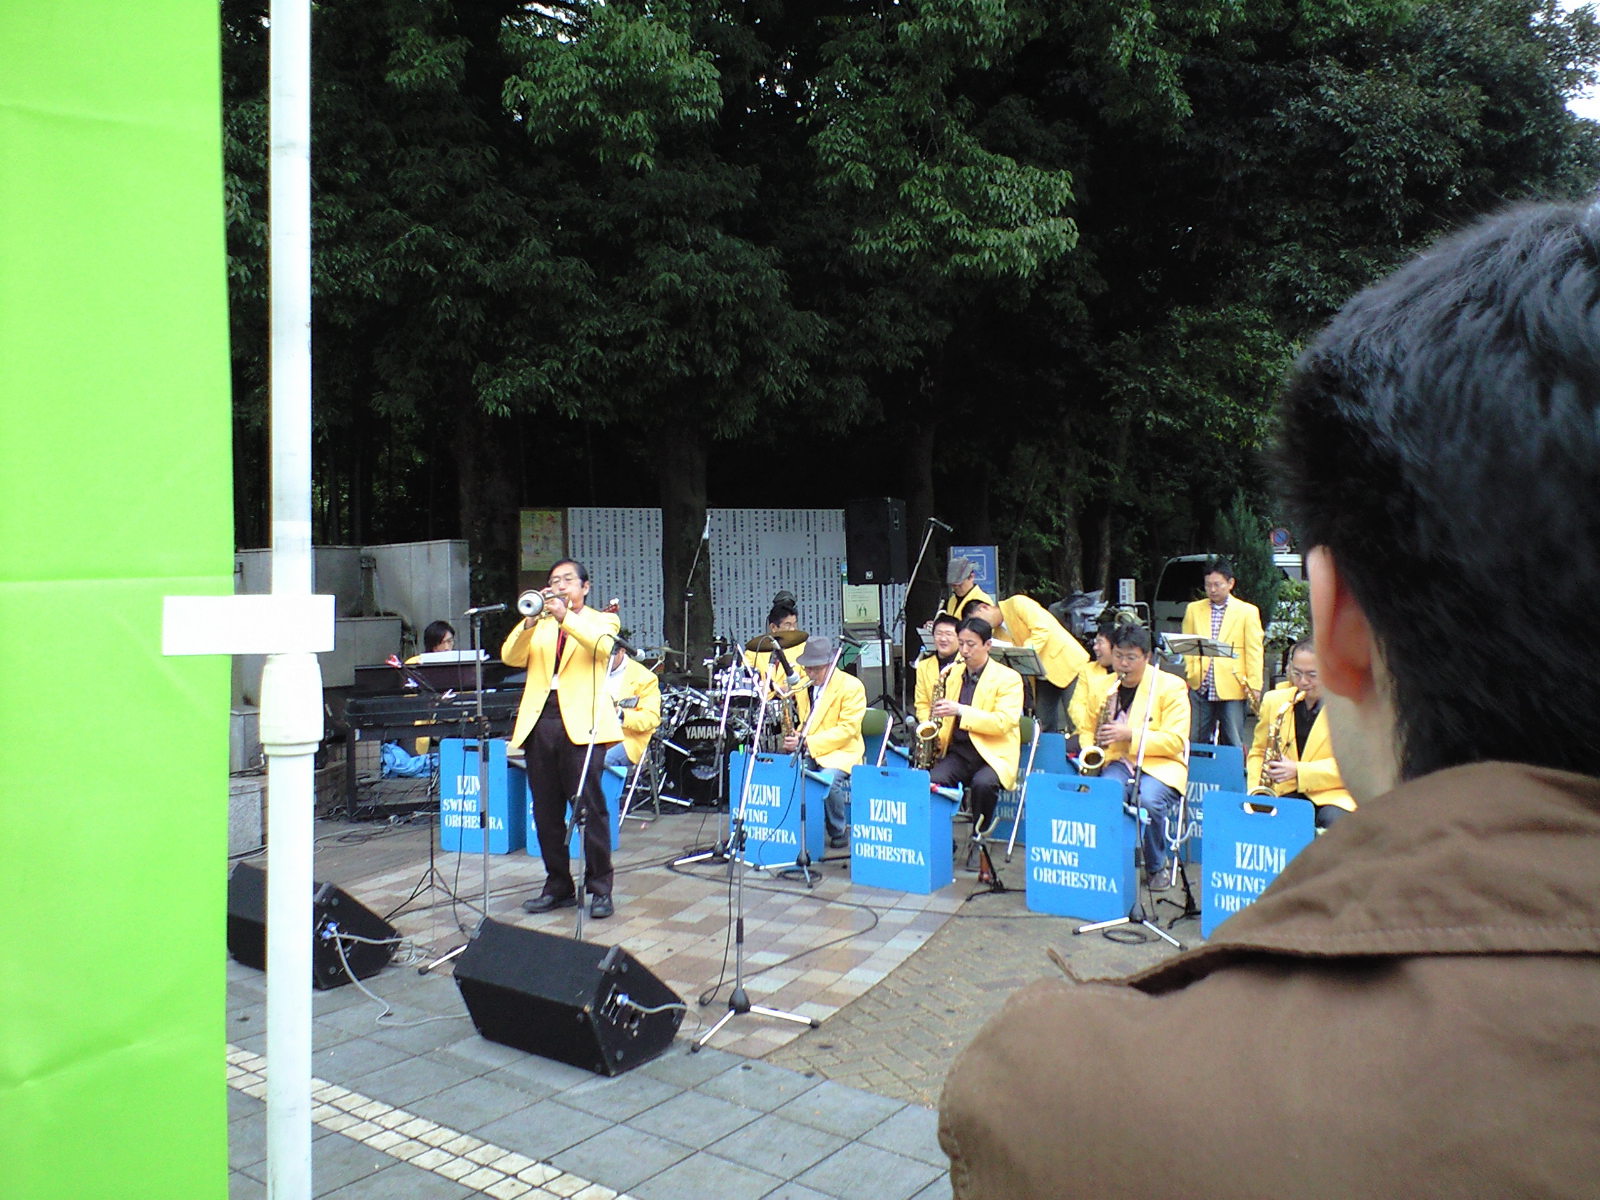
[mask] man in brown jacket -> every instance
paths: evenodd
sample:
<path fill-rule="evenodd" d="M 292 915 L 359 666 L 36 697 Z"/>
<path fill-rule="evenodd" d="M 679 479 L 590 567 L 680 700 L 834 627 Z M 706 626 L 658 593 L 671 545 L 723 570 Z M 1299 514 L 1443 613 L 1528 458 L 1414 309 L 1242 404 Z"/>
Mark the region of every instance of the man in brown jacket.
<path fill-rule="evenodd" d="M 1459 1197 L 1594 1196 L 1600 1189 L 1600 847 L 1600 672 L 1555 667 L 1520 698 L 1499 687 L 1502 635 L 1536 605 L 1557 663 L 1581 653 L 1560 637 L 1590 627 L 1600 571 L 1600 210 L 1538 206 L 1488 221 L 1441 245 L 1349 303 L 1300 362 L 1286 395 L 1277 451 L 1278 488 L 1306 546 L 1316 647 L 1338 761 L 1360 807 L 1300 854 L 1254 904 L 1224 923 L 1205 946 L 1113 983 L 1039 982 L 1017 993 L 954 1065 L 944 1092 L 940 1133 L 957 1197 Z"/>

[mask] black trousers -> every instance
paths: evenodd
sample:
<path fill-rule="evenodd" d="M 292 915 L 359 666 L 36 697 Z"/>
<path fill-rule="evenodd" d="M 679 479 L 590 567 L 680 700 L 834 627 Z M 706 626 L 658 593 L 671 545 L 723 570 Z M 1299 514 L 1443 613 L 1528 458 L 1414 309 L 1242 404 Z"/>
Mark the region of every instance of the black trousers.
<path fill-rule="evenodd" d="M 583 770 L 587 746 L 571 742 L 562 721 L 557 693 L 552 691 L 525 746 L 526 772 L 531 792 L 535 829 L 547 875 L 541 894 L 565 897 L 575 894 L 567 840 L 567 821 L 570 801 L 576 792 L 584 806 L 585 890 L 593 896 L 610 896 L 613 882 L 610 822 L 600 782 L 607 745 L 597 744 L 589 756 L 588 771 Z"/>
<path fill-rule="evenodd" d="M 992 822 L 1000 790 L 1000 782 L 995 770 L 986 763 L 970 740 L 962 738 L 952 738 L 946 754 L 934 764 L 929 773 L 930 784 L 941 787 L 950 787 L 960 784 L 966 784 L 972 814 L 986 825 Z"/>

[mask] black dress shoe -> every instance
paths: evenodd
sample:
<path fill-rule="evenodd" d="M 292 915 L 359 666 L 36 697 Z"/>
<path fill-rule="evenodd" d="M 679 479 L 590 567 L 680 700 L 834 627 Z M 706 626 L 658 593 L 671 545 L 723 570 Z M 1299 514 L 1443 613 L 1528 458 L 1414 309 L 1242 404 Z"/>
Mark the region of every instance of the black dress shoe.
<path fill-rule="evenodd" d="M 525 912 L 532 914 L 547 912 L 555 909 L 575 906 L 577 902 L 576 895 L 558 896 L 546 894 L 524 901 L 522 906 Z"/>
<path fill-rule="evenodd" d="M 848 846 L 849 842 L 849 836 L 842 834 L 828 836 L 828 844 L 830 848 L 838 849 Z"/>
<path fill-rule="evenodd" d="M 612 898 L 608 895 L 594 895 L 590 903 L 590 916 L 594 919 L 603 919 L 611 917 L 614 912 L 614 904 Z"/>

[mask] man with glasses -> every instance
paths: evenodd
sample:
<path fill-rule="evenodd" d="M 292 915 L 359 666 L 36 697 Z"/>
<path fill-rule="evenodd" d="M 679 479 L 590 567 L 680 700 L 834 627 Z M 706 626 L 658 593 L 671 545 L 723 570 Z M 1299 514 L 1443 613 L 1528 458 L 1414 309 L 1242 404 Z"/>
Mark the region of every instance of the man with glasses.
<path fill-rule="evenodd" d="M 937 788 L 965 784 L 976 831 L 982 833 L 992 826 L 1000 790 L 1015 787 L 1020 757 L 1019 732 L 1024 696 L 1022 676 L 989 656 L 993 628 L 982 618 L 968 618 L 958 627 L 957 646 L 962 664 L 949 678 L 943 698 L 932 701 L 931 718 L 940 722 L 939 757 L 929 774 L 930 783 Z"/>
<path fill-rule="evenodd" d="M 508 748 L 524 747 L 535 827 L 547 875 L 540 895 L 523 902 L 526 912 L 541 913 L 579 903 L 567 851 L 566 822 L 569 802 L 576 798 L 584 807 L 585 887 L 591 898 L 590 915 L 599 920 L 613 915 L 610 824 L 600 780 L 608 745 L 622 740 L 622 727 L 606 685 L 608 665 L 619 628 L 618 616 L 585 606 L 591 583 L 585 567 L 570 559 L 555 563 L 549 574 L 544 608 L 537 616 L 524 618 L 505 638 L 501 657 L 508 666 L 527 668 L 527 679 Z"/>
<path fill-rule="evenodd" d="M 1290 653 L 1289 681 L 1263 697 L 1261 712 L 1246 764 L 1246 777 L 1251 787 L 1269 786 L 1275 795 L 1307 798 L 1316 805 L 1316 827 L 1323 830 L 1355 807 L 1355 801 L 1345 787 L 1335 758 L 1325 712 L 1315 649 L 1310 638 L 1296 643 Z"/>

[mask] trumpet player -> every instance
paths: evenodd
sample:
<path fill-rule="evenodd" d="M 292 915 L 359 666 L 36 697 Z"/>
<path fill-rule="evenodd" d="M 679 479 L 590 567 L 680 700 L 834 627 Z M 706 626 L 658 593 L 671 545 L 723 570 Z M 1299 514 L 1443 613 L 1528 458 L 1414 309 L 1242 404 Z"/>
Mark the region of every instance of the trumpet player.
<path fill-rule="evenodd" d="M 624 739 L 607 750 L 604 765 L 627 767 L 640 763 L 652 735 L 660 723 L 661 695 L 659 681 L 655 673 L 630 656 L 620 644 L 612 653 L 606 682 L 608 694 L 616 705 Z"/>
<path fill-rule="evenodd" d="M 1244 707 L 1247 699 L 1253 709 L 1260 701 L 1263 670 L 1263 631 L 1259 608 L 1232 595 L 1236 581 L 1229 560 L 1220 557 L 1209 562 L 1204 576 L 1205 597 L 1188 605 L 1182 622 L 1182 633 L 1205 636 L 1231 646 L 1236 657 L 1226 659 L 1197 655 L 1184 656 L 1193 714 L 1191 736 L 1194 741 L 1215 740 L 1217 744 L 1243 746 Z"/>
<path fill-rule="evenodd" d="M 1326 828 L 1355 807 L 1355 801 L 1343 783 L 1330 738 L 1314 644 L 1306 638 L 1291 648 L 1288 683 L 1265 694 L 1246 768 L 1246 777 L 1252 786 L 1269 787 L 1274 795 L 1304 797 L 1316 804 L 1316 827 Z M 1271 757 L 1268 746 L 1275 741 L 1280 755 Z"/>
<path fill-rule="evenodd" d="M 849 845 L 850 769 L 864 761 L 865 750 L 862 723 L 867 706 L 865 689 L 860 680 L 836 668 L 834 640 L 821 635 L 809 638 L 797 661 L 809 682 L 794 692 L 800 726 L 781 741 L 784 753 L 805 752 L 808 766 L 829 777 L 830 785 L 825 800 L 825 821 L 829 846 L 836 849 Z"/>
<path fill-rule="evenodd" d="M 586 606 L 590 585 L 587 569 L 568 558 L 552 566 L 539 611 L 528 614 L 504 639 L 501 656 L 506 665 L 526 668 L 527 680 L 508 746 L 524 747 L 535 827 L 547 875 L 540 895 L 523 902 L 525 911 L 537 913 L 578 904 L 565 836 L 568 800 L 576 796 L 585 809 L 585 886 L 590 895 L 590 916 L 600 920 L 614 913 L 609 819 L 599 781 L 607 747 L 623 738 L 621 724 L 605 687 L 607 664 L 619 625 L 618 616 Z"/>
<path fill-rule="evenodd" d="M 1151 820 L 1140 827 L 1144 860 L 1151 890 L 1163 890 L 1172 884 L 1167 860 L 1166 817 L 1187 785 L 1188 737 L 1190 724 L 1189 695 L 1183 680 L 1152 665 L 1150 632 L 1140 625 L 1124 625 L 1112 630 L 1110 641 L 1115 679 L 1102 685 L 1101 702 L 1095 709 L 1093 743 L 1104 751 L 1103 777 L 1130 781 L 1139 770 L 1139 806 L 1147 811 Z"/>
<path fill-rule="evenodd" d="M 1015 787 L 1020 756 L 1019 731 L 1024 695 L 1022 676 L 989 656 L 993 628 L 983 618 L 968 618 L 960 624 L 956 641 L 962 665 L 947 677 L 943 697 L 932 702 L 930 715 L 940 723 L 938 757 L 928 776 L 934 787 L 966 786 L 975 826 L 980 832 L 992 825 L 999 791 Z"/>
<path fill-rule="evenodd" d="M 917 722 L 921 724 L 931 720 L 931 706 L 945 672 L 958 661 L 957 638 L 960 619 L 946 613 L 942 613 L 933 620 L 932 633 L 934 652 L 923 657 L 916 665 L 915 686 L 913 706 Z"/>
<path fill-rule="evenodd" d="M 1018 594 L 997 602 L 983 598 L 971 599 L 963 606 L 963 615 L 981 617 L 993 626 L 995 640 L 1032 648 L 1037 653 L 1045 674 L 1036 680 L 1035 712 L 1043 732 L 1060 732 L 1062 696 L 1088 661 L 1088 655 L 1081 644 L 1045 607 L 1026 595 Z"/>

